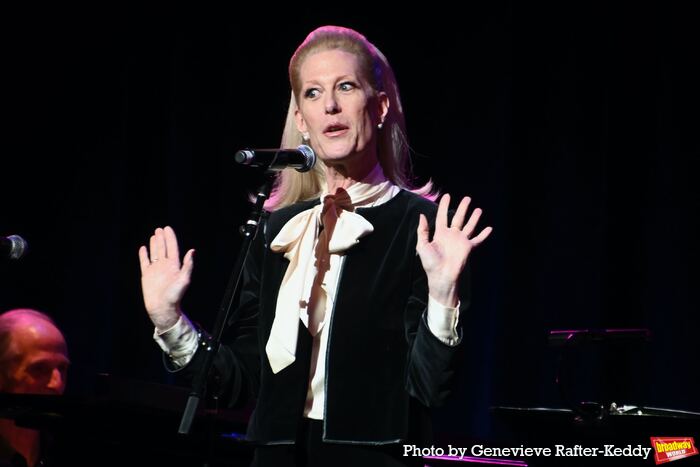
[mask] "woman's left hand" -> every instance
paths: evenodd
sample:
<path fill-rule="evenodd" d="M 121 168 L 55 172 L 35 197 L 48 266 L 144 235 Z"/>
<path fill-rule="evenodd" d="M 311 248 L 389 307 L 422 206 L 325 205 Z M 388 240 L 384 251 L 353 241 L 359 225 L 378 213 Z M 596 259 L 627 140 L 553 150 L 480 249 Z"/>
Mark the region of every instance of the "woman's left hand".
<path fill-rule="evenodd" d="M 416 249 L 428 278 L 429 294 L 435 300 L 448 307 L 456 307 L 458 302 L 458 280 L 472 250 L 486 239 L 492 231 L 492 227 L 486 227 L 477 235 L 472 237 L 481 214 L 483 210 L 475 208 L 465 225 L 464 222 L 471 199 L 465 196 L 460 203 L 450 225 L 448 227 L 448 209 L 450 201 L 450 194 L 444 194 L 440 200 L 436 217 L 435 232 L 431 243 L 429 236 L 429 227 L 425 215 L 421 214 L 417 231 L 417 244 Z"/>

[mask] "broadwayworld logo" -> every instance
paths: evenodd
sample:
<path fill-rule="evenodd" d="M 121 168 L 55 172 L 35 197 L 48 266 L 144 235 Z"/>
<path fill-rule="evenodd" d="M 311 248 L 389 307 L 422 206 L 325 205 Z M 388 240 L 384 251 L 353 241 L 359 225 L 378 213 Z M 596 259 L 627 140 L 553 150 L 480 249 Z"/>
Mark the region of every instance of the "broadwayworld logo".
<path fill-rule="evenodd" d="M 651 437 L 651 444 L 655 451 L 655 463 L 657 465 L 681 459 L 698 454 L 698 450 L 695 445 L 693 437 Z"/>

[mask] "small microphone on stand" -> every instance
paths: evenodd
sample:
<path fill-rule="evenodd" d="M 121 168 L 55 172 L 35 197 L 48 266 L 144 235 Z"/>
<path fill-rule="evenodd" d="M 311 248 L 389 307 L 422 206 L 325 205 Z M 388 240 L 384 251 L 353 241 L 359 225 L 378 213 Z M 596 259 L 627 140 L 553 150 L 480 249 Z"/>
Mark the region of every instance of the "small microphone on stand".
<path fill-rule="evenodd" d="M 18 260 L 28 251 L 28 243 L 23 238 L 18 235 L 11 235 L 6 237 L 0 237 L 0 257 L 5 257 L 6 255 L 12 260 Z"/>
<path fill-rule="evenodd" d="M 301 145 L 296 148 L 286 149 L 246 149 L 235 152 L 235 161 L 240 164 L 256 167 L 261 167 L 271 171 L 279 171 L 289 167 L 295 169 L 300 172 L 307 172 L 316 164 L 316 156 L 313 150 L 308 145 Z"/>

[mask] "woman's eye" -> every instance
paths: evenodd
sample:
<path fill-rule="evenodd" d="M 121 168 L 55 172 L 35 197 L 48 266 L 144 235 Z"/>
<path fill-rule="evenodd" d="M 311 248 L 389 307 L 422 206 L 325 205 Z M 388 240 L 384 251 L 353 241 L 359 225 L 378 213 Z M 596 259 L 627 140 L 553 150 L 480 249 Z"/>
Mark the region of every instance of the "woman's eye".
<path fill-rule="evenodd" d="M 319 93 L 319 90 L 315 88 L 310 88 L 305 91 L 304 96 L 307 98 L 313 98 L 318 97 Z"/>
<path fill-rule="evenodd" d="M 350 82 L 344 82 L 339 85 L 339 89 L 343 91 L 348 91 L 354 89 L 355 87 L 354 83 Z"/>

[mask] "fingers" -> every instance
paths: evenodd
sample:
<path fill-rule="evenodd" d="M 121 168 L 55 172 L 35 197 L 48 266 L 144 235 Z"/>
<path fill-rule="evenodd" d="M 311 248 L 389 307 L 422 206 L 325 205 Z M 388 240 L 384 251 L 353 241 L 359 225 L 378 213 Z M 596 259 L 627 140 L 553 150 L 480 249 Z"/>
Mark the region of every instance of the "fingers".
<path fill-rule="evenodd" d="M 474 246 L 478 245 L 482 242 L 490 235 L 493 230 L 493 228 L 489 226 L 489 227 L 484 228 L 477 236 L 471 239 L 471 241 Z"/>
<path fill-rule="evenodd" d="M 181 275 L 189 282 L 193 268 L 194 262 L 194 256 L 195 250 L 191 248 L 185 255 L 183 259 L 183 263 L 181 271 Z"/>
<path fill-rule="evenodd" d="M 159 260 L 167 257 L 167 250 L 164 237 L 163 230 L 162 228 L 157 228 L 154 233 L 150 239 L 150 258 L 151 262 L 155 262 Z"/>
<path fill-rule="evenodd" d="M 472 234 L 481 216 L 482 212 L 481 208 L 476 208 L 472 213 L 467 223 L 461 231 L 468 237 Z"/>
<path fill-rule="evenodd" d="M 159 228 L 155 229 L 154 234 L 150 237 L 148 250 L 144 245 L 139 250 L 139 256 L 141 268 L 143 273 L 144 268 L 160 260 L 164 260 L 169 258 L 174 259 L 180 267 L 179 258 L 179 249 L 175 232 L 169 225 L 164 228 Z"/>
<path fill-rule="evenodd" d="M 429 228 L 428 224 L 427 219 L 424 214 L 419 214 L 419 222 L 417 230 L 417 243 L 416 248 L 418 249 L 429 242 Z"/>
<path fill-rule="evenodd" d="M 156 261 L 158 260 L 157 251 L 157 243 L 156 236 L 155 234 L 150 237 L 149 248 L 150 256 L 150 260 L 151 262 Z"/>
<path fill-rule="evenodd" d="M 464 197 L 461 201 L 452 219 L 451 227 L 454 228 L 462 229 L 468 208 L 472 198 Z"/>
<path fill-rule="evenodd" d="M 155 232 L 156 242 L 156 247 L 155 254 L 157 259 L 163 259 L 168 257 L 168 252 L 166 243 L 165 239 L 164 230 L 161 228 L 157 228 Z M 153 253 L 155 252 L 151 251 L 151 258 L 153 259 Z"/>
<path fill-rule="evenodd" d="M 447 227 L 447 219 L 448 211 L 450 200 L 450 195 L 446 192 L 441 198 L 438 207 L 436 218 L 436 229 Z"/>
<path fill-rule="evenodd" d="M 146 269 L 151 263 L 148 257 L 148 252 L 146 247 L 145 246 L 141 246 L 138 251 L 141 273 L 143 274 Z"/>
<path fill-rule="evenodd" d="M 166 257 L 173 258 L 179 261 L 179 250 L 176 236 L 174 230 L 170 226 L 166 226 L 163 230 L 164 243 L 166 248 Z"/>
<path fill-rule="evenodd" d="M 452 219 L 450 229 L 460 229 L 463 234 L 471 241 L 473 245 L 477 245 L 485 240 L 491 233 L 493 229 L 489 227 L 484 228 L 476 237 L 471 238 L 483 212 L 480 208 L 474 209 L 466 224 L 462 227 L 471 202 L 471 197 L 464 197 L 461 201 Z M 436 229 L 447 226 L 447 215 L 450 198 L 447 192 L 442 197 L 439 204 L 436 219 Z"/>

